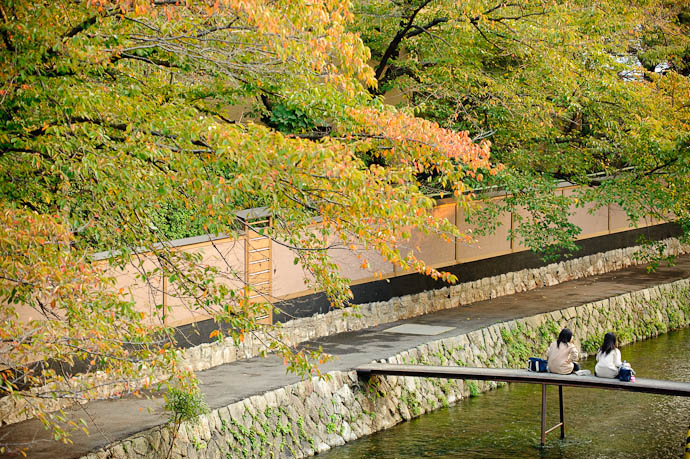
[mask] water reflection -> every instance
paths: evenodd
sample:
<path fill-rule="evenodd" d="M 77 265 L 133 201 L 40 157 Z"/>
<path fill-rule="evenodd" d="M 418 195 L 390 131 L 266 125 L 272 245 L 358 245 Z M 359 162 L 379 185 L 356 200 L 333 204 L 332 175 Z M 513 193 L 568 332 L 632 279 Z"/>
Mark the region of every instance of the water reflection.
<path fill-rule="evenodd" d="M 556 431 L 547 437 L 547 447 L 539 449 L 540 404 L 541 387 L 537 385 L 513 384 L 468 400 L 335 449 L 325 454 L 325 458 L 408 458 L 412 457 L 467 458 L 664 458 L 681 457 L 690 420 L 690 398 L 579 388 L 564 388 L 566 439 L 560 440 Z M 639 376 L 649 378 L 690 381 L 690 328 L 622 348 L 622 358 L 629 361 Z M 555 424 L 558 418 L 557 389 L 551 386 L 548 390 L 549 426 Z M 595 359 L 588 359 L 583 366 L 593 371 Z"/>

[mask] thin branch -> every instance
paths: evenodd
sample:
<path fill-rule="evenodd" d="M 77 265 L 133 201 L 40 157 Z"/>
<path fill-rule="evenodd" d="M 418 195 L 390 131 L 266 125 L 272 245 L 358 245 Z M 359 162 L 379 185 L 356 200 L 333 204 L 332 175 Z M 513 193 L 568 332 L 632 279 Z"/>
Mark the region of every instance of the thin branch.
<path fill-rule="evenodd" d="M 656 167 L 644 173 L 643 176 L 647 177 L 652 175 L 658 171 L 671 165 L 678 161 L 679 157 L 675 157 Z"/>
<path fill-rule="evenodd" d="M 168 68 L 179 68 L 179 67 L 168 61 L 152 58 L 143 57 L 125 53 L 115 55 L 111 55 L 110 62 L 114 63 L 121 60 L 126 59 L 138 60 L 147 63 Z"/>
<path fill-rule="evenodd" d="M 471 25 L 477 30 L 484 39 L 486 41 L 500 51 L 505 51 L 504 49 L 497 45 L 491 40 L 489 39 L 482 29 L 478 26 L 477 21 L 470 21 Z"/>
<path fill-rule="evenodd" d="M 104 16 L 96 15 L 88 18 L 83 21 L 72 28 L 72 29 L 62 36 L 63 39 L 68 39 L 75 36 L 88 28 L 96 23 L 99 17 L 108 17 L 113 15 L 117 13 L 118 8 L 111 8 L 106 10 Z"/>
<path fill-rule="evenodd" d="M 412 28 L 416 30 L 407 33 L 405 38 L 411 38 L 420 34 L 425 33 L 429 34 L 428 29 L 429 29 L 435 26 L 449 21 L 449 18 L 445 17 L 440 17 L 442 18 L 437 18 L 422 26 L 413 25 Z"/>

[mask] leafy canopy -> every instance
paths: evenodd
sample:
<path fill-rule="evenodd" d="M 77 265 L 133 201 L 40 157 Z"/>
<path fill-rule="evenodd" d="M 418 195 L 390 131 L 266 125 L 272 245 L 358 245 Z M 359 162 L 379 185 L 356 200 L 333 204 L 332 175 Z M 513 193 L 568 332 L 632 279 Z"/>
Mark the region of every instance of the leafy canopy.
<path fill-rule="evenodd" d="M 25 403 L 27 416 L 39 416 L 56 429 L 56 438 L 66 439 L 45 398 L 94 398 L 96 384 L 133 390 L 144 382 L 187 377 L 177 362 L 172 335 L 163 324 L 163 308 L 148 315 L 137 312 L 132 301 L 113 290 L 112 269 L 132 264 L 141 269 L 143 281 L 163 275 L 184 294 L 189 308 L 227 322 L 236 340 L 260 327 L 253 319 L 267 306 L 247 301 L 251 288 L 232 289 L 194 254 L 176 252 L 163 243 L 178 230 L 170 209 L 184 211 L 192 226 L 208 233 L 236 236 L 242 227 L 237 210 L 266 205 L 275 222 L 265 233 L 291 249 L 336 306 L 349 298 L 348 284 L 328 258 L 324 239 L 346 247 L 354 237 L 395 264 L 452 281 L 452 276 L 428 267 L 412 253 L 401 253 L 397 244 L 414 228 L 446 237 L 461 236 L 452 224 L 431 216 L 433 201 L 421 192 L 416 179 L 419 173 L 432 173 L 465 203 L 469 184 L 498 171 L 490 164 L 488 142 L 474 144 L 468 135 L 384 106 L 367 90 L 376 86 L 369 52 L 357 34 L 346 29 L 353 17 L 348 4 L 337 0 L 272 2 L 262 0 L 202 2 L 134 1 L 35 1 L 5 0 L 0 3 L 0 191 L 2 217 L 0 343 L 1 392 Z M 309 372 L 315 353 L 295 352 L 276 335 L 266 346 L 284 356 L 291 370 Z M 67 393 L 53 388 L 63 386 L 75 364 L 86 372 L 105 371 L 106 378 L 84 378 Z M 105 265 L 92 264 L 93 253 L 104 250 L 112 254 Z M 316 234 L 310 226 L 317 217 L 324 223 Z M 144 253 L 154 264 L 144 269 L 141 259 Z M 238 107 L 248 107 L 242 117 L 233 116 Z"/>
<path fill-rule="evenodd" d="M 467 130 L 473 137 L 491 139 L 493 157 L 507 166 L 507 172 L 488 182 L 513 194 L 498 210 L 525 210 L 527 216 L 515 225 L 516 236 L 535 250 L 573 246 L 579 229 L 566 220 L 572 206 L 593 203 L 598 206 L 614 203 L 622 206 L 634 221 L 647 216 L 688 220 L 689 162 L 690 81 L 689 3 L 685 0 L 565 1 L 546 0 L 505 2 L 490 0 L 473 0 L 459 3 L 443 0 L 358 0 L 353 8 L 356 18 L 353 27 L 371 49 L 379 84 L 374 93 L 393 91 L 406 95 L 400 105 L 451 130 Z M 552 196 L 559 180 L 586 187 L 567 197 Z"/>

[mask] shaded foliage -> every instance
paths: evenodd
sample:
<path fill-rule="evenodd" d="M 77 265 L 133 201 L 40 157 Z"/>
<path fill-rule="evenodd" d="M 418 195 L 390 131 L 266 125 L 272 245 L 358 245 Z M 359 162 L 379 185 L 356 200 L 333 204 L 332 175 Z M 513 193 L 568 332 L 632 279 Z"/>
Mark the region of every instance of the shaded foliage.
<path fill-rule="evenodd" d="M 547 255 L 563 247 L 574 249 L 573 237 L 579 232 L 565 218 L 574 206 L 615 204 L 622 206 L 634 222 L 646 217 L 688 219 L 688 133 L 690 86 L 687 77 L 689 36 L 686 18 L 690 5 L 685 1 L 606 1 L 602 2 L 545 0 L 506 2 L 475 0 L 461 3 L 438 0 L 409 0 L 402 2 L 362 0 L 355 3 L 355 28 L 372 51 L 379 83 L 376 93 L 394 90 L 406 95 L 401 105 L 448 128 L 468 131 L 476 138 L 491 139 L 493 157 L 507 166 L 507 171 L 486 183 L 512 193 L 514 197 L 501 203 L 503 210 L 529 211 L 515 230 L 522 242 Z M 586 187 L 566 198 L 550 197 L 559 181 Z"/>

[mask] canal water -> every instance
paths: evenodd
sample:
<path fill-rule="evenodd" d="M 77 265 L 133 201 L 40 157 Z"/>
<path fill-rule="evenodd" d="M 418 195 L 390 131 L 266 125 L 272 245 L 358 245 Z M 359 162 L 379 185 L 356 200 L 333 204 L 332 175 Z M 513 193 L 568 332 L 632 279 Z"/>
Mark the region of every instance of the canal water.
<path fill-rule="evenodd" d="M 334 449 L 323 455 L 327 459 L 358 458 L 409 458 L 420 457 L 465 458 L 682 458 L 690 418 L 690 398 L 642 394 L 597 389 L 563 388 L 566 429 L 566 438 L 562 441 L 556 431 L 547 436 L 547 446 L 542 449 L 539 445 L 541 385 L 510 384 L 394 427 Z M 622 358 L 630 362 L 639 377 L 690 382 L 690 329 L 685 329 L 621 348 Z M 558 422 L 558 404 L 557 387 L 547 387 L 548 427 Z M 583 362 L 583 367 L 592 370 L 596 362 L 593 357 Z"/>

